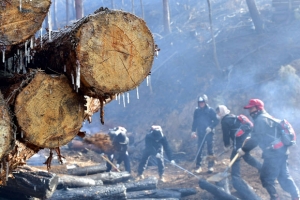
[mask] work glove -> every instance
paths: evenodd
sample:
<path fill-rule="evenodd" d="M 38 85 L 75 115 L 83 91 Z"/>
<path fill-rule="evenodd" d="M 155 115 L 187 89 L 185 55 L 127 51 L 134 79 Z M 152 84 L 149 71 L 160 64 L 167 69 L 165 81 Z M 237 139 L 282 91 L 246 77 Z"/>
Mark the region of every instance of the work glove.
<path fill-rule="evenodd" d="M 116 164 L 116 168 L 119 169 L 120 165 L 118 164 Z"/>
<path fill-rule="evenodd" d="M 206 130 L 206 134 L 207 134 L 213 131 L 212 130 L 210 127 L 207 127 Z"/>
<path fill-rule="evenodd" d="M 114 157 L 114 154 L 111 154 L 110 157 L 111 161 Z"/>
<path fill-rule="evenodd" d="M 237 152 L 239 155 L 239 157 L 241 157 L 245 155 L 245 152 L 241 149 L 243 148 L 239 148 L 237 151 Z"/>
<path fill-rule="evenodd" d="M 175 165 L 176 164 L 174 160 L 172 160 L 170 161 L 171 165 Z"/>
<path fill-rule="evenodd" d="M 191 134 L 191 138 L 194 138 L 192 139 L 197 138 L 196 132 L 192 132 Z"/>
<path fill-rule="evenodd" d="M 162 158 L 162 155 L 159 153 L 157 153 L 156 156 L 156 158 Z"/>

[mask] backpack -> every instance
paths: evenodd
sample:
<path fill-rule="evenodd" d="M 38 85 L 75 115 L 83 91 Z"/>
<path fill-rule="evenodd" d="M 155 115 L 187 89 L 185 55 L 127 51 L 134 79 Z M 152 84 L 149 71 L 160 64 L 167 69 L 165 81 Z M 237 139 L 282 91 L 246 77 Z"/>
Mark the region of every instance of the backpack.
<path fill-rule="evenodd" d="M 249 118 L 248 118 L 244 115 L 241 114 L 236 117 L 236 120 L 237 120 L 240 122 L 240 126 L 237 130 L 235 134 L 236 137 L 241 137 L 244 133 L 248 131 L 248 132 L 252 130 L 253 126 L 253 124 Z M 235 120 L 235 124 L 236 122 Z"/>
<path fill-rule="evenodd" d="M 276 123 L 275 136 L 276 139 L 278 133 L 278 139 L 273 142 L 272 145 L 273 149 L 277 149 L 282 147 L 283 146 L 288 146 L 288 147 L 296 144 L 296 134 L 291 124 L 285 119 L 281 120 L 273 118 L 271 118 L 267 117 Z"/>

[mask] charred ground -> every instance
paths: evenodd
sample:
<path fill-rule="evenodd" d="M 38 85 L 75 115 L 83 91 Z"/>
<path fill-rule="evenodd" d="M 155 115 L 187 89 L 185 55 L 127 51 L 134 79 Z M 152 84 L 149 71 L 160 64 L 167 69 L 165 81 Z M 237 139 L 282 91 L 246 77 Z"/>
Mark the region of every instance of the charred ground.
<path fill-rule="evenodd" d="M 209 104 L 214 108 L 219 104 L 226 104 L 234 114 L 248 114 L 242 108 L 250 98 L 260 98 L 265 102 L 267 111 L 279 118 L 287 118 L 293 125 L 296 131 L 300 133 L 298 100 L 300 93 L 300 80 L 298 74 L 300 66 L 300 39 L 299 35 L 300 27 L 300 21 L 295 19 L 280 24 L 272 22 L 272 7 L 270 1 L 258 1 L 257 5 L 265 25 L 265 32 L 259 35 L 255 31 L 245 1 L 237 1 L 226 2 L 220 1 L 212 2 L 213 29 L 215 36 L 218 61 L 220 65 L 220 70 L 215 64 L 209 27 L 207 5 L 196 1 L 182 1 L 170 2 L 171 10 L 172 34 L 163 35 L 163 27 L 156 23 L 162 19 L 162 13 L 155 8 L 155 4 L 146 5 L 148 10 L 145 19 L 154 35 L 156 42 L 162 51 L 153 64 L 151 79 L 151 87 L 146 86 L 146 81 L 141 84 L 139 88 L 140 99 L 136 100 L 136 91 L 130 91 L 130 103 L 123 107 L 122 98 L 120 104 L 116 100 L 105 106 L 105 125 L 100 127 L 99 114 L 93 116 L 93 123 L 89 125 L 84 125 L 84 129 L 89 130 L 93 133 L 98 129 L 105 131 L 113 126 L 122 125 L 134 135 L 135 143 L 131 149 L 132 168 L 134 176 L 144 143 L 143 139 L 152 123 L 161 125 L 174 151 L 176 161 L 180 166 L 189 170 L 194 167 L 190 165 L 194 158 L 196 150 L 196 141 L 190 139 L 192 115 L 196 105 L 196 97 L 205 92 L 209 98 Z M 199 188 L 197 179 L 172 166 L 167 164 L 166 175 L 167 183 L 160 184 L 159 187 L 197 187 L 198 193 L 192 197 L 188 197 L 185 199 L 214 199 L 209 193 Z M 269 199 L 266 191 L 261 185 L 257 171 L 246 164 L 242 161 L 242 176 L 255 190 L 262 199 Z M 95 153 L 66 151 L 67 159 L 71 162 L 101 162 L 99 155 Z M 298 186 L 300 185 L 299 172 L 299 160 L 297 156 L 300 152 L 299 145 L 291 148 L 290 163 L 290 170 Z M 219 124 L 215 136 L 215 151 L 217 155 L 223 151 L 222 137 Z M 223 171 L 228 163 L 229 152 L 218 159 L 216 166 L 216 172 Z M 144 174 L 157 176 L 156 167 L 150 166 Z M 256 149 L 252 152 L 257 158 L 261 157 L 260 150 Z M 288 195 L 282 191 L 282 199 L 288 199 Z M 211 176 L 203 172 L 204 177 Z M 57 170 L 56 167 L 51 167 L 53 171 Z"/>

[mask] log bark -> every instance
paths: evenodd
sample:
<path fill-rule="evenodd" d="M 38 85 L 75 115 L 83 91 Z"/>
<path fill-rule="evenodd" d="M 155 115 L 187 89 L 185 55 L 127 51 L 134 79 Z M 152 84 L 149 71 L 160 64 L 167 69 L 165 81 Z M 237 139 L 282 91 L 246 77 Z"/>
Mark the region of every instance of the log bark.
<path fill-rule="evenodd" d="M 38 67 L 50 71 L 60 73 L 65 73 L 69 80 L 74 80 L 78 88 L 86 95 L 97 98 L 100 97 L 109 97 L 117 93 L 121 93 L 136 88 L 148 75 L 152 66 L 155 50 L 154 40 L 150 31 L 143 20 L 127 12 L 106 10 L 100 9 L 93 14 L 85 17 L 68 27 L 58 32 L 53 32 L 51 36 L 53 41 L 49 41 L 45 34 L 42 41 L 43 45 L 37 44 L 33 67 Z"/>
<path fill-rule="evenodd" d="M 2 161 L 3 157 L 7 155 L 13 147 L 14 143 L 14 132 L 11 125 L 11 118 L 10 114 L 9 109 L 5 101 L 1 92 L 0 93 L 0 114 L 1 118 L 0 125 L 0 161 Z"/>
<path fill-rule="evenodd" d="M 181 193 L 181 197 L 184 197 L 196 194 L 197 193 L 196 189 L 192 188 L 164 188 L 164 190 L 167 190 L 179 192 Z"/>
<path fill-rule="evenodd" d="M 114 200 L 116 199 L 121 200 L 125 200 L 126 198 L 126 188 L 122 185 L 116 185 L 112 186 L 100 186 L 92 187 L 80 188 L 64 190 L 56 190 L 55 192 L 49 200 L 83 200 L 81 199 L 97 200 L 101 199 L 102 200 Z"/>
<path fill-rule="evenodd" d="M 202 189 L 206 190 L 218 198 L 224 200 L 238 200 L 240 199 L 236 197 L 225 192 L 222 188 L 210 183 L 203 179 L 200 179 L 199 181 L 199 185 Z"/>
<path fill-rule="evenodd" d="M 51 2 L 50 0 L 28 1 L 24 1 L 14 0 L 7 1 L 2 1 L 0 9 L 0 22 L 1 20 L 0 29 L 0 44 L 7 46 L 19 44 L 32 37 L 41 27 L 44 19 L 50 7 Z"/>
<path fill-rule="evenodd" d="M 13 173 L 13 178 L 9 178 L 6 186 L 0 187 L 1 197 L 11 197 L 11 193 L 16 193 L 23 194 L 24 197 L 29 196 L 44 199 L 50 198 L 56 189 L 58 182 L 58 176 L 53 173 L 48 173 L 48 172 L 27 166 L 19 168 L 16 172 Z"/>
<path fill-rule="evenodd" d="M 0 185 L 5 185 L 8 178 L 8 177 L 12 177 L 12 176 L 11 172 L 17 168 L 19 166 L 20 166 L 24 165 L 26 160 L 28 159 L 40 150 L 41 148 L 31 144 L 26 144 L 17 140 L 15 142 L 14 148 L 10 151 L 8 155 L 3 158 L 0 164 Z"/>
<path fill-rule="evenodd" d="M 83 187 L 98 186 L 103 185 L 103 182 L 100 180 L 95 180 L 88 178 L 75 176 L 67 175 L 58 175 L 59 179 L 57 189 L 66 188 L 76 188 Z"/>
<path fill-rule="evenodd" d="M 72 169 L 68 169 L 68 174 L 71 175 L 80 176 L 84 176 L 100 173 L 105 172 L 107 167 L 106 166 L 105 164 L 101 164 L 101 165 L 90 166 L 74 168 Z"/>
<path fill-rule="evenodd" d="M 181 193 L 179 192 L 167 190 L 159 189 L 155 189 L 157 190 L 147 190 L 139 191 L 127 192 L 127 199 L 133 199 L 150 198 L 158 199 L 163 198 L 175 198 L 180 199 L 181 197 Z"/>
<path fill-rule="evenodd" d="M 64 75 L 56 76 L 48 75 L 44 73 L 38 72 L 31 81 L 17 96 L 14 109 L 18 124 L 22 130 L 24 139 L 27 142 L 43 148 L 52 148 L 59 147 L 68 143 L 75 137 L 80 130 L 84 117 L 84 99 L 75 92 Z"/>
<path fill-rule="evenodd" d="M 138 191 L 145 190 L 149 190 L 156 189 L 157 187 L 158 180 L 154 177 L 150 177 L 145 179 L 144 179 L 140 181 L 130 182 L 124 183 L 124 185 L 126 188 L 126 192 Z"/>
<path fill-rule="evenodd" d="M 85 177 L 90 178 L 94 180 L 102 180 L 104 184 L 113 184 L 126 181 L 132 176 L 127 172 L 125 171 L 123 172 L 112 172 L 100 173 L 92 175 L 85 176 Z"/>

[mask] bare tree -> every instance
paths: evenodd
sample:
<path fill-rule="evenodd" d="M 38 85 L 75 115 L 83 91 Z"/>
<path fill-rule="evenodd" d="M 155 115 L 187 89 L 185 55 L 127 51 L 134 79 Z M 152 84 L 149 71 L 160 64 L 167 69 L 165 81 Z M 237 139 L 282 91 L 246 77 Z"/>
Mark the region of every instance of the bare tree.
<path fill-rule="evenodd" d="M 69 23 L 69 0 L 66 0 L 66 25 L 70 24 Z"/>
<path fill-rule="evenodd" d="M 114 0 L 111 0 L 111 8 L 114 9 L 115 8 L 114 4 Z"/>
<path fill-rule="evenodd" d="M 82 18 L 83 16 L 83 4 L 82 0 L 75 0 L 75 6 L 76 14 L 76 18 L 77 20 Z"/>
<path fill-rule="evenodd" d="M 132 14 L 134 14 L 134 0 L 131 0 L 132 6 Z"/>
<path fill-rule="evenodd" d="M 143 4 L 143 0 L 140 0 L 141 9 L 142 15 L 142 19 L 144 19 L 144 13 Z"/>
<path fill-rule="evenodd" d="M 167 34 L 171 33 L 170 22 L 170 17 L 169 2 L 168 0 L 163 0 L 163 7 L 164 23 L 164 32 Z"/>
<path fill-rule="evenodd" d="M 256 5 L 255 0 L 246 0 L 247 4 L 250 14 L 251 17 L 255 27 L 256 31 L 259 33 L 263 32 L 264 27 L 263 22 L 260 16 L 260 14 L 258 10 Z"/>
<path fill-rule="evenodd" d="M 53 0 L 52 3 L 53 1 L 53 16 L 54 22 L 53 20 L 54 29 L 58 29 L 57 14 L 57 0 Z"/>

